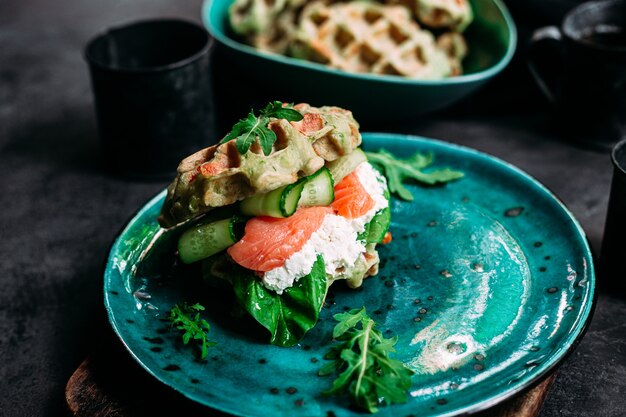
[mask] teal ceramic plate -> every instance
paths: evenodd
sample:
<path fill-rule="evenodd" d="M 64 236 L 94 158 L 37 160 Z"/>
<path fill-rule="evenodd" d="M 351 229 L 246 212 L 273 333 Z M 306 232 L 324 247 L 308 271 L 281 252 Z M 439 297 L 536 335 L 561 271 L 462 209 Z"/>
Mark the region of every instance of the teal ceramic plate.
<path fill-rule="evenodd" d="M 283 348 L 267 345 L 265 333 L 230 319 L 225 292 L 210 291 L 198 283 L 195 269 L 181 270 L 172 266 L 171 239 L 163 239 L 133 277 L 139 253 L 149 244 L 158 229 L 156 219 L 165 193 L 152 198 L 132 219 L 113 244 L 104 275 L 105 303 L 113 327 L 135 359 L 155 377 L 194 401 L 240 416 L 357 416 L 344 399 L 320 396 L 332 381 L 316 375 L 331 337 L 332 315 L 347 309 L 365 306 L 385 334 L 398 334 L 397 357 L 415 371 L 409 402 L 380 409 L 379 416 L 453 415 L 481 410 L 527 388 L 556 366 L 575 345 L 590 318 L 594 289 L 594 274 L 590 251 L 581 228 L 564 206 L 543 186 L 518 169 L 495 158 L 470 149 L 428 139 L 382 134 L 365 134 L 364 147 L 373 150 L 383 147 L 401 156 L 419 151 L 435 153 L 437 166 L 448 166 L 465 171 L 466 178 L 442 187 L 410 186 L 415 202 L 392 201 L 392 243 L 379 249 L 382 260 L 379 275 L 366 280 L 361 290 L 354 291 L 338 285 L 332 287 L 318 324 L 297 347 Z M 169 332 L 165 315 L 173 304 L 185 301 L 200 301 L 208 307 L 206 317 L 212 325 L 211 338 L 218 344 L 211 348 L 207 362 L 201 362 Z"/>
<path fill-rule="evenodd" d="M 469 54 L 463 62 L 464 75 L 438 80 L 419 80 L 393 76 L 350 73 L 312 62 L 260 51 L 237 40 L 230 29 L 228 21 L 228 9 L 234 0 L 205 0 L 202 12 L 202 19 L 207 29 L 216 40 L 218 47 L 226 53 L 232 66 L 244 71 L 246 78 L 261 86 L 266 85 L 271 86 L 272 97 L 284 97 L 284 101 L 306 102 L 318 105 L 331 104 L 351 109 L 358 119 L 388 120 L 406 118 L 444 108 L 465 97 L 483 85 L 506 67 L 512 58 L 517 44 L 517 33 L 515 24 L 502 0 L 470 0 L 475 18 L 466 31 Z"/>

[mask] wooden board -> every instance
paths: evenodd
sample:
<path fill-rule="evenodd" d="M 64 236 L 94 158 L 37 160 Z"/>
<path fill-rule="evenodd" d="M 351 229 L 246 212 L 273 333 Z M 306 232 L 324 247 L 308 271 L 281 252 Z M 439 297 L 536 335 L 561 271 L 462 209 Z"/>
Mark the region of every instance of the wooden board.
<path fill-rule="evenodd" d="M 95 352 L 82 362 L 70 378 L 66 387 L 66 401 L 71 412 L 78 417 L 135 417 L 147 415 L 186 415 L 216 417 L 226 417 L 226 414 L 213 410 L 189 400 L 159 382 L 148 374 L 134 361 L 117 341 L 108 340 Z M 531 390 L 520 396 L 479 414 L 479 417 L 537 417 L 556 375 L 552 375 Z"/>

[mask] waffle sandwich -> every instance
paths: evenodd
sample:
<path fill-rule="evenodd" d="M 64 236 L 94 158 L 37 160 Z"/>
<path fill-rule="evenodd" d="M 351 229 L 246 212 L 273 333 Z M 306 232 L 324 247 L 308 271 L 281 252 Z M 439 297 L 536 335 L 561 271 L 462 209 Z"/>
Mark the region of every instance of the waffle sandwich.
<path fill-rule="evenodd" d="M 227 135 L 224 143 L 204 149 L 181 162 L 176 179 L 171 184 L 158 221 L 165 227 L 193 220 L 179 228 L 185 230 L 178 240 L 178 258 L 184 264 L 200 262 L 203 277 L 210 284 L 220 286 L 226 283 L 232 287 L 237 305 L 271 333 L 270 343 L 288 347 L 298 342 L 316 323 L 329 286 L 336 281 L 342 281 L 352 288 L 360 287 L 365 277 L 377 274 L 379 261 L 376 245 L 391 240 L 387 230 L 390 222 L 389 193 L 385 178 L 368 163 L 365 154 L 359 148 L 361 136 L 351 112 L 335 107 L 314 108 L 304 103 L 288 108 L 289 118 L 279 102 L 269 104 L 277 117 L 264 116 L 255 119 L 277 137 L 267 155 L 259 137 L 244 153 L 238 142 L 243 136 L 239 133 L 231 141 Z"/>

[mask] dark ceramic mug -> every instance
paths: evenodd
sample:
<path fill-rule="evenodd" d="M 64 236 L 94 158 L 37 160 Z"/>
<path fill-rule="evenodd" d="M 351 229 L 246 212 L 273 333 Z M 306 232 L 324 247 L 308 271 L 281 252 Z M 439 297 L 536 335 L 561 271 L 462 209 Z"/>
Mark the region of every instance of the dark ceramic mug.
<path fill-rule="evenodd" d="M 212 40 L 204 28 L 194 23 L 172 19 L 159 19 L 136 22 L 109 30 L 90 41 L 85 50 L 85 57 L 89 65 L 105 165 L 115 172 L 128 176 L 143 178 L 169 178 L 175 173 L 178 163 L 186 156 L 210 144 L 213 139 L 212 91 L 209 70 L 209 56 Z"/>
<path fill-rule="evenodd" d="M 607 150 L 626 134 L 626 0 L 620 0 L 583 2 L 566 15 L 560 27 L 550 26 L 536 30 L 531 39 L 529 50 L 529 66 L 539 86 L 554 106 L 560 129 L 569 139 Z"/>
<path fill-rule="evenodd" d="M 626 296 L 626 177 L 626 140 L 618 143 L 613 149 L 612 160 L 614 168 L 609 204 L 600 258 L 600 270 L 602 281 L 608 288 L 618 290 L 622 296 Z"/>

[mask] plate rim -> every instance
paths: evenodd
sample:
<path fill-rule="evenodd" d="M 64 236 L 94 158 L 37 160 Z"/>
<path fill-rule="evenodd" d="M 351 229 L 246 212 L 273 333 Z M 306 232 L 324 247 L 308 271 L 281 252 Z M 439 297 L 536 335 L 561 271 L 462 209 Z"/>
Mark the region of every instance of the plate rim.
<path fill-rule="evenodd" d="M 488 152 L 482 151 L 466 146 L 442 140 L 417 135 L 375 132 L 362 132 L 364 142 L 369 138 L 374 138 L 384 141 L 388 139 L 401 142 L 405 141 L 414 143 L 425 142 L 472 154 L 480 158 L 485 158 L 507 168 L 529 181 L 554 201 L 574 225 L 583 246 L 585 258 L 588 262 L 588 302 L 581 306 L 581 319 L 572 327 L 574 331 L 569 334 L 564 345 L 559 348 L 559 353 L 541 367 L 537 367 L 532 377 L 492 397 L 475 402 L 471 405 L 448 412 L 432 415 L 439 417 L 449 417 L 475 414 L 484 411 L 535 387 L 565 362 L 584 337 L 593 318 L 597 303 L 596 276 L 593 256 L 587 235 L 577 219 L 558 196 L 542 183 L 522 169 Z M 108 320 L 117 338 L 138 364 L 160 382 L 187 398 L 210 408 L 237 416 L 247 416 L 227 407 L 210 404 L 202 396 L 181 390 L 156 374 L 142 361 L 121 336 L 109 298 L 108 284 L 109 280 L 107 271 L 111 268 L 113 251 L 117 246 L 122 236 L 139 217 L 167 193 L 167 188 L 160 191 L 143 204 L 126 220 L 107 251 L 103 274 L 103 280 L 104 304 Z"/>

